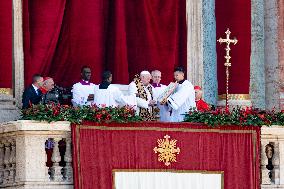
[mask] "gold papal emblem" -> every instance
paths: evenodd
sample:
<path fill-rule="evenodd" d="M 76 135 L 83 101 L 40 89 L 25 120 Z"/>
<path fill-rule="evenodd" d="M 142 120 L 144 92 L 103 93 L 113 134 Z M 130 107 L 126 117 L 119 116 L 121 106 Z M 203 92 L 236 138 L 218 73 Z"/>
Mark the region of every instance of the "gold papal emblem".
<path fill-rule="evenodd" d="M 170 162 L 176 162 L 176 154 L 179 154 L 180 152 L 180 148 L 176 147 L 176 142 L 178 141 L 174 139 L 169 141 L 170 137 L 169 135 L 165 135 L 164 138 L 166 139 L 159 139 L 157 140 L 158 146 L 153 149 L 155 153 L 159 153 L 158 156 L 158 161 L 160 162 L 164 162 L 166 166 L 168 166 L 172 163 Z"/>

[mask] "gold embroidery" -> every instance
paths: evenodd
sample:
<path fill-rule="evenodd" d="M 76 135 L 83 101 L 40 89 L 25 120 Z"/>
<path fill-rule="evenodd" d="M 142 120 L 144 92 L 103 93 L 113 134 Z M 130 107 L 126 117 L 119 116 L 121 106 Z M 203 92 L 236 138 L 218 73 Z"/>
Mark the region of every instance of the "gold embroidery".
<path fill-rule="evenodd" d="M 165 135 L 164 138 L 166 139 L 159 139 L 157 140 L 158 146 L 153 149 L 155 153 L 159 153 L 158 156 L 158 161 L 163 162 L 165 162 L 165 165 L 168 166 L 172 163 L 170 162 L 176 162 L 176 153 L 179 154 L 180 152 L 180 148 L 176 148 L 176 144 L 177 140 L 169 140 L 170 136 L 169 135 Z"/>
<path fill-rule="evenodd" d="M 250 95 L 248 94 L 229 94 L 228 97 L 229 100 L 250 100 Z M 226 94 L 221 94 L 223 95 L 218 95 L 219 100 L 225 100 L 226 98 Z"/>
<path fill-rule="evenodd" d="M 13 94 L 13 90 L 10 88 L 0 88 L 0 94 L 4 94 L 11 95 Z"/>
<path fill-rule="evenodd" d="M 156 117 L 157 111 L 157 110 L 152 107 L 146 108 L 140 108 L 139 106 L 139 116 L 143 118 L 144 121 L 152 121 L 157 120 L 157 115 Z M 141 98 L 147 101 L 149 100 L 148 97 L 147 93 L 143 85 L 139 76 L 140 75 L 135 75 L 134 82 L 137 88 L 137 97 Z M 151 96 L 151 101 L 153 98 L 153 94 L 152 87 L 150 84 L 148 87 L 147 85 L 147 90 L 150 92 Z"/>

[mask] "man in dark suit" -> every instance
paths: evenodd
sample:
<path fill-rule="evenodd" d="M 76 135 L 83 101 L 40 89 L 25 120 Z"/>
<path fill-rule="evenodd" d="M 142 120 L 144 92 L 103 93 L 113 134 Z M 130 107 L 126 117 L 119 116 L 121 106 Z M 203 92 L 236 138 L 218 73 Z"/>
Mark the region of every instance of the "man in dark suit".
<path fill-rule="evenodd" d="M 43 81 L 43 77 L 41 75 L 37 74 L 36 73 L 33 77 L 33 83 L 27 88 L 25 90 L 23 94 L 22 102 L 23 106 L 23 109 L 29 108 L 31 104 L 39 104 L 41 100 L 42 94 L 42 93 L 39 89 L 42 85 Z"/>

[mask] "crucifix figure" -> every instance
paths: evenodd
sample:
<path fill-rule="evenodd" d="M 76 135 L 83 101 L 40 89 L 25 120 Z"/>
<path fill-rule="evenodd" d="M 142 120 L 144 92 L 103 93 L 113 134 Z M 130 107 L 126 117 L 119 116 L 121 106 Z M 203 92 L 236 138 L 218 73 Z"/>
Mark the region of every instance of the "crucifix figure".
<path fill-rule="evenodd" d="M 225 47 L 226 52 L 226 56 L 225 57 L 226 61 L 224 65 L 225 65 L 226 69 L 226 110 L 228 110 L 228 103 L 229 87 L 229 67 L 231 66 L 230 59 L 231 59 L 230 52 L 231 48 L 230 50 L 230 44 L 233 43 L 234 45 L 239 41 L 236 39 L 230 39 L 230 35 L 231 33 L 229 29 L 227 29 L 226 33 L 225 31 L 226 37 L 225 39 L 221 38 L 218 39 L 220 40 L 217 40 L 220 44 L 225 43 L 226 43 L 226 49 Z"/>

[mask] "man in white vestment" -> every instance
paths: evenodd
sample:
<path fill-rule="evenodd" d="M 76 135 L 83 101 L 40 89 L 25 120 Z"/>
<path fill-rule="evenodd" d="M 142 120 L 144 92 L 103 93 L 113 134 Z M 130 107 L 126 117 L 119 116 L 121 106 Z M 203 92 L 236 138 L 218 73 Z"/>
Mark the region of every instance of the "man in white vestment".
<path fill-rule="evenodd" d="M 81 81 L 73 85 L 72 91 L 72 98 L 71 103 L 72 101 L 73 106 L 78 107 L 76 106 L 91 105 L 93 102 L 94 98 L 95 84 L 91 83 L 90 81 L 91 75 L 91 71 L 90 67 L 86 66 L 83 66 L 81 70 Z"/>
<path fill-rule="evenodd" d="M 111 84 L 112 80 L 112 75 L 110 71 L 104 71 L 102 75 L 102 81 L 99 85 L 95 90 L 94 103 L 99 106 L 107 107 L 111 106 L 115 107 L 120 106 L 124 106 L 126 105 L 133 106 L 137 105 L 134 103 L 136 102 L 134 94 L 131 98 L 131 96 L 124 96 L 122 92 L 115 86 Z"/>
<path fill-rule="evenodd" d="M 156 101 L 158 101 L 159 96 L 164 92 L 167 87 L 167 86 L 160 83 L 161 79 L 161 72 L 159 70 L 155 70 L 151 72 L 152 79 L 153 93 L 153 99 Z M 160 105 L 158 102 L 157 106 L 159 109 L 159 120 L 162 121 L 169 121 L 170 115 L 169 108 L 166 106 Z"/>
<path fill-rule="evenodd" d="M 134 79 L 129 85 L 129 93 L 130 95 L 134 95 L 136 96 L 137 106 L 137 114 L 143 118 L 143 120 L 148 121 L 156 119 L 155 114 L 153 107 L 154 106 L 156 102 L 153 98 L 153 93 L 152 89 L 153 89 L 152 85 L 150 83 L 151 78 L 151 74 L 147 71 L 141 71 L 139 78 L 137 75 Z"/>
<path fill-rule="evenodd" d="M 174 71 L 174 77 L 178 85 L 175 89 L 173 93 L 167 98 L 167 105 L 172 109 L 171 112 L 170 121 L 173 122 L 180 122 L 184 120 L 184 118 L 185 114 L 189 112 L 190 109 L 196 107 L 195 100 L 195 93 L 193 85 L 189 81 L 184 79 L 184 71 L 182 67 L 177 67 Z"/>

